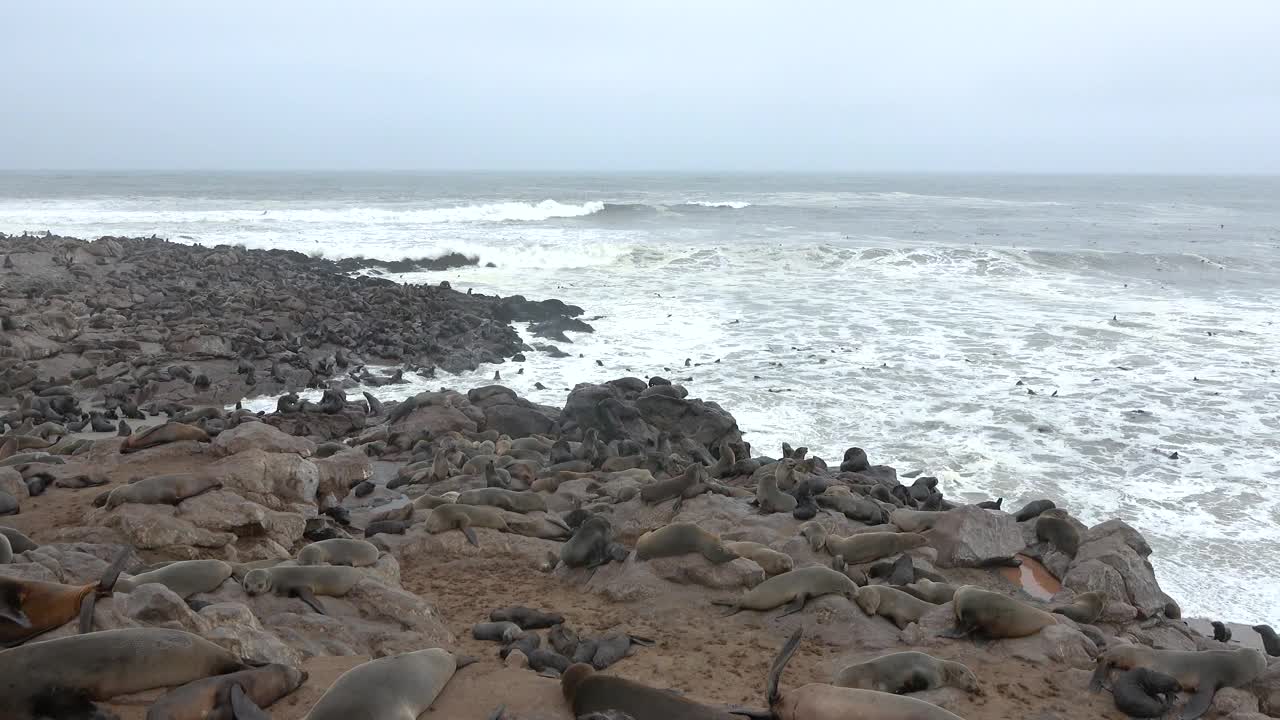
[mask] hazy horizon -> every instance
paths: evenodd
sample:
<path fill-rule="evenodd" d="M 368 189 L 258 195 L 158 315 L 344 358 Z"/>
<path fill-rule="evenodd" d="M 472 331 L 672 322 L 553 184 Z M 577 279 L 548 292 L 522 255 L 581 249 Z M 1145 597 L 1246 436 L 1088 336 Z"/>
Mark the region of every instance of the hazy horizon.
<path fill-rule="evenodd" d="M 1280 3 L 1238 0 L 1207 6 L 1194 2 L 913 3 L 883 6 L 814 1 L 793 6 L 715 1 L 686 5 L 668 0 L 610 5 L 565 1 L 535 5 L 495 0 L 463 6 L 384 1 L 361 4 L 281 2 L 262 5 L 239 0 L 208 7 L 129 0 L 107 5 L 84 1 L 7 7 L 0 63 L 17 70 L 0 75 L 0 94 L 13 109 L 0 117 L 0 169 L 15 171 L 191 171 L 677 173 L 1280 175 L 1280 49 L 1269 36 L 1280 23 Z"/>

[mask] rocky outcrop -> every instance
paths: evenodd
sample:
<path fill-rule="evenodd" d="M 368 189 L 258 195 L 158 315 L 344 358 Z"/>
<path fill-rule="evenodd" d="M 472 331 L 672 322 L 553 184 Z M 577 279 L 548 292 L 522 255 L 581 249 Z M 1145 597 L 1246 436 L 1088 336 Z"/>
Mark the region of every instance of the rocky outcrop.
<path fill-rule="evenodd" d="M 734 417 L 714 403 L 659 394 L 642 396 L 648 385 L 638 378 L 623 378 L 599 385 L 580 384 L 570 393 L 560 417 L 561 431 L 575 433 L 594 428 L 606 442 L 612 440 L 632 441 L 642 448 L 656 447 L 660 433 L 691 439 L 704 449 L 714 448 L 725 442 L 741 444 L 741 436 Z"/>
<path fill-rule="evenodd" d="M 1011 558 L 1025 548 L 1022 532 L 1013 516 L 1003 512 L 986 510 L 975 506 L 963 506 L 940 515 L 928 536 L 930 545 L 938 550 L 938 566 L 945 568 L 982 567 L 997 559 Z"/>
<path fill-rule="evenodd" d="M 1160 588 L 1148 558 L 1153 550 L 1139 532 L 1121 520 L 1111 520 L 1092 527 L 1081 540 L 1081 545 L 1063 580 L 1063 585 L 1079 592 L 1098 591 L 1107 593 L 1108 597 L 1123 601 L 1136 608 L 1145 618 L 1165 613 L 1168 598 Z"/>

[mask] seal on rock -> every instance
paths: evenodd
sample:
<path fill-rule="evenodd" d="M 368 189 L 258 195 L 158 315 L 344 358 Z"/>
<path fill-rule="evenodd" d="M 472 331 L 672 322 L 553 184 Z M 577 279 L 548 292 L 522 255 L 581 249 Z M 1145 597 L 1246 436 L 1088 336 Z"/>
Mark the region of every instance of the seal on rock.
<path fill-rule="evenodd" d="M 1130 717 L 1145 718 L 1163 717 L 1173 705 L 1181 688 L 1177 680 L 1171 676 L 1143 667 L 1138 667 L 1123 673 L 1113 682 L 1112 693 L 1116 708 Z"/>
<path fill-rule="evenodd" d="M 390 657 L 379 658 L 362 664 L 341 675 L 320 698 L 306 716 L 306 720 L 353 720 L 364 718 L 383 720 L 415 720 L 426 711 L 456 672 L 459 664 L 453 655 L 439 647 Z"/>
<path fill-rule="evenodd" d="M 144 584 L 155 583 L 163 585 L 176 594 L 185 599 L 195 594 L 213 592 L 228 578 L 232 576 L 233 570 L 231 565 L 222 560 L 200 560 L 177 561 L 143 573 L 119 580 L 116 585 L 116 590 L 127 593 Z"/>
<path fill-rule="evenodd" d="M 832 556 L 843 556 L 846 562 L 853 564 L 866 563 L 926 545 L 928 540 L 918 533 L 871 532 L 857 534 L 844 538 L 830 534 L 826 539 L 825 547 Z"/>
<path fill-rule="evenodd" d="M 759 543 L 743 541 L 722 543 L 726 550 L 740 557 L 749 559 L 761 566 L 768 576 L 778 575 L 794 569 L 794 561 L 790 556 L 772 549 Z"/>
<path fill-rule="evenodd" d="M 77 586 L 0 576 L 0 647 L 11 647 L 22 644 L 44 633 L 58 628 L 79 616 L 79 632 L 88 634 L 92 629 L 93 614 L 97 597 L 111 593 L 129 555 L 129 550 L 121 552 L 107 568 L 98 583 Z"/>
<path fill-rule="evenodd" d="M 1254 649 L 1191 651 L 1159 650 L 1143 646 L 1123 645 L 1110 648 L 1099 655 L 1096 669 L 1091 678 L 1089 689 L 1095 692 L 1100 689 L 1113 668 L 1126 669 L 1145 668 L 1174 677 L 1183 690 L 1195 692 L 1182 711 L 1182 720 L 1195 720 L 1208 710 L 1217 691 L 1224 687 L 1242 687 L 1260 677 L 1267 670 L 1267 661 L 1262 653 Z"/>
<path fill-rule="evenodd" d="M 614 533 L 611 522 L 602 515 L 591 515 L 578 526 L 571 538 L 562 545 L 557 559 L 569 567 L 575 568 L 579 567 L 594 568 L 615 560 L 620 562 L 625 560 L 629 552 L 626 547 L 614 541 Z"/>
<path fill-rule="evenodd" d="M 536 492 L 526 491 L 514 491 L 499 487 L 487 487 L 478 489 L 464 490 L 459 493 L 456 502 L 460 504 L 490 506 L 517 513 L 527 513 L 537 511 L 547 512 L 546 502 L 543 496 Z"/>
<path fill-rule="evenodd" d="M 731 608 L 725 615 L 732 615 L 744 609 L 763 611 L 786 605 L 785 611 L 780 617 L 801 611 L 809 599 L 829 594 L 841 594 L 853 601 L 859 588 L 847 575 L 824 566 L 808 566 L 777 575 L 767 579 L 747 592 L 736 602 L 712 601 L 713 604 Z"/>
<path fill-rule="evenodd" d="M 449 503 L 437 507 L 431 510 L 424 523 L 425 530 L 434 534 L 453 529 L 460 530 L 471 544 L 478 547 L 478 538 L 474 531 L 473 527 L 485 527 L 507 532 L 509 528 L 500 511 L 495 508 L 484 506 Z"/>
<path fill-rule="evenodd" d="M 1056 504 L 1053 501 L 1045 499 L 1031 501 L 1022 507 L 1015 515 L 1016 522 L 1024 522 L 1037 517 L 1047 510 L 1055 508 Z"/>
<path fill-rule="evenodd" d="M 697 495 L 704 484 L 705 476 L 705 467 L 694 462 L 679 476 L 652 483 L 641 488 L 640 495 L 642 502 L 646 504 L 657 504 L 674 498 L 679 506 L 683 499 Z"/>
<path fill-rule="evenodd" d="M 1079 530 L 1068 520 L 1059 516 L 1042 514 L 1036 520 L 1035 532 L 1038 540 L 1048 542 L 1057 550 L 1072 558 L 1077 554 L 1081 540 Z"/>
<path fill-rule="evenodd" d="M 928 612 L 934 609 L 934 605 L 909 594 L 890 587 L 869 585 L 858 589 L 854 599 L 858 606 L 868 615 L 878 615 L 889 619 L 901 630 L 911 623 L 917 621 Z"/>
<path fill-rule="evenodd" d="M 1265 650 L 1267 654 L 1273 657 L 1280 657 L 1280 638 L 1272 627 L 1266 624 L 1252 625 L 1252 629 L 1260 635 Z"/>
<path fill-rule="evenodd" d="M 176 505 L 188 498 L 222 487 L 222 483 L 212 476 L 191 474 L 174 474 L 147 477 L 136 482 L 120 486 L 110 491 L 105 500 L 105 508 L 112 509 L 126 503 Z"/>
<path fill-rule="evenodd" d="M 973 585 L 964 585 L 956 590 L 953 597 L 954 612 L 957 623 L 955 631 L 942 636 L 955 638 L 964 636 L 976 631 L 989 638 L 1017 638 L 1031 635 L 1050 625 L 1058 623 L 1054 615 L 999 593 L 988 591 Z"/>
<path fill-rule="evenodd" d="M 914 583 L 894 587 L 932 604 L 939 605 L 952 602 L 957 586 L 952 584 L 932 581 L 926 578 L 922 578 Z"/>
<path fill-rule="evenodd" d="M 1230 641 L 1232 634 L 1230 628 L 1220 621 L 1211 621 L 1215 641 L 1226 643 Z"/>
<path fill-rule="evenodd" d="M 548 628 L 564 623 L 564 616 L 557 613 L 547 613 L 521 606 L 515 606 L 493 610 L 490 614 L 490 622 L 513 622 L 524 630 Z"/>
<path fill-rule="evenodd" d="M 794 460 L 788 458 L 777 463 L 774 472 L 765 471 L 761 474 L 757 484 L 756 501 L 761 513 L 791 513 L 796 509 L 798 502 L 795 497 L 784 492 L 780 488 L 785 487 L 787 482 L 792 479 L 796 464 Z"/>
<path fill-rule="evenodd" d="M 636 557 L 640 560 L 644 560 L 698 553 L 714 564 L 721 564 L 737 559 L 737 555 L 725 548 L 718 536 L 704 530 L 696 524 L 681 522 L 672 524 L 644 533 L 636 543 Z"/>
<path fill-rule="evenodd" d="M 263 666 L 194 681 L 170 691 L 159 698 L 148 709 L 146 720 L 243 720 L 232 706 L 230 694 L 234 685 L 259 709 L 269 706 L 295 690 L 308 679 L 308 673 L 282 664 L 270 664 Z"/>
<path fill-rule="evenodd" d="M 847 666 L 838 672 L 831 683 L 841 687 L 871 690 L 899 695 L 951 686 L 976 694 L 983 694 L 975 674 L 966 666 L 960 663 L 939 659 L 921 652 L 909 651 L 888 654 L 868 661 Z"/>
<path fill-rule="evenodd" d="M 379 556 L 378 547 L 364 540 L 341 538 L 334 538 L 309 544 L 298 553 L 297 560 L 299 565 L 306 566 L 327 564 L 360 567 L 376 564 Z"/>
<path fill-rule="evenodd" d="M 125 439 L 120 448 L 121 453 L 131 453 L 169 443 L 184 441 L 192 441 L 206 443 L 210 442 L 210 437 L 205 431 L 195 426 L 174 422 L 170 422 L 165 424 L 149 428 L 140 433 L 132 435 Z"/>
<path fill-rule="evenodd" d="M 1050 612 L 1062 615 L 1082 624 L 1092 624 L 1100 617 L 1107 602 L 1107 597 L 1103 592 L 1091 591 L 1076 595 L 1071 604 L 1054 607 Z"/>
<path fill-rule="evenodd" d="M 326 614 L 316 595 L 340 597 L 345 595 L 367 575 L 357 568 L 342 566 L 274 566 L 276 567 L 254 569 L 245 574 L 242 584 L 247 594 L 254 596 L 270 592 L 286 596 L 296 597 L 309 605 L 320 614 Z"/>

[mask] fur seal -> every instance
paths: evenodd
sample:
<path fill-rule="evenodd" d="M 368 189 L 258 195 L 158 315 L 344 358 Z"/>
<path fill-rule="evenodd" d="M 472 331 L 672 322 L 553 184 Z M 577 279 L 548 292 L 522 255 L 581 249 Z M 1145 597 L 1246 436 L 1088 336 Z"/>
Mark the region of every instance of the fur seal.
<path fill-rule="evenodd" d="M 976 631 L 989 638 L 1017 638 L 1031 635 L 1050 625 L 1058 623 L 1054 615 L 1001 594 L 988 591 L 973 585 L 963 585 L 956 590 L 953 597 L 954 611 L 957 623 L 954 631 L 942 637 L 962 637 Z"/>
<path fill-rule="evenodd" d="M 257 708 L 267 707 L 295 690 L 308 679 L 308 673 L 282 664 L 271 664 L 260 667 L 193 681 L 170 691 L 156 700 L 148 710 L 146 720 L 242 720 L 243 716 L 233 709 L 230 696 L 232 686 L 238 687 Z"/>
<path fill-rule="evenodd" d="M 548 628 L 564 623 L 564 617 L 557 613 L 546 613 L 522 606 L 511 607 L 493 610 L 490 614 L 490 622 L 512 622 L 525 630 Z"/>
<path fill-rule="evenodd" d="M 711 601 L 714 604 L 731 608 L 725 615 L 732 615 L 744 609 L 763 611 L 786 605 L 785 611 L 780 617 L 799 612 L 810 599 L 829 594 L 840 594 L 851 600 L 855 599 L 858 588 L 854 581 L 842 573 L 824 566 L 808 566 L 777 575 L 767 579 L 747 592 L 736 602 Z"/>
<path fill-rule="evenodd" d="M 234 570 L 230 564 L 217 560 L 190 560 L 174 562 L 152 570 L 119 580 L 116 585 L 116 590 L 127 593 L 144 584 L 155 583 L 163 585 L 184 599 L 198 593 L 205 593 L 214 591 L 228 578 L 232 576 Z"/>
<path fill-rule="evenodd" d="M 1140 667 L 1124 672 L 1117 678 L 1112 687 L 1113 698 L 1117 709 L 1131 717 L 1144 718 L 1163 717 L 1173 705 L 1181 688 L 1177 680 L 1170 676 L 1147 668 Z"/>
<path fill-rule="evenodd" d="M 0 489 L 0 516 L 2 516 L 20 513 L 20 504 L 17 498 L 7 491 Z"/>
<path fill-rule="evenodd" d="M 870 532 L 857 534 L 844 538 L 830 534 L 826 539 L 825 546 L 830 555 L 844 557 L 845 561 L 851 564 L 858 564 L 870 562 L 926 545 L 927 541 L 925 537 L 917 533 Z"/>
<path fill-rule="evenodd" d="M 1031 501 L 1022 507 L 1015 515 L 1016 522 L 1023 522 L 1037 517 L 1047 510 L 1055 508 L 1056 504 L 1052 500 L 1043 499 Z"/>
<path fill-rule="evenodd" d="M 51 691 L 78 692 L 93 700 L 102 700 L 161 687 L 182 685 L 198 679 L 244 670 L 241 660 L 217 645 L 186 631 L 149 627 L 101 631 L 28 644 L 0 652 L 0 717 L 27 720 L 34 717 L 32 702 Z"/>
<path fill-rule="evenodd" d="M 1211 621 L 1214 638 L 1216 641 L 1225 643 L 1230 641 L 1232 634 L 1230 628 L 1220 621 Z"/>
<path fill-rule="evenodd" d="M 936 606 L 907 593 L 885 586 L 868 586 L 858 588 L 854 599 L 863 612 L 870 616 L 878 615 L 889 619 L 901 630 L 911 623 L 917 621 L 926 613 L 933 610 Z"/>
<path fill-rule="evenodd" d="M 106 498 L 105 507 L 110 510 L 125 503 L 176 505 L 188 498 L 222 487 L 222 483 L 212 476 L 191 474 L 174 474 L 153 476 L 112 489 Z"/>
<path fill-rule="evenodd" d="M 0 564 L 9 564 L 12 560 L 14 553 L 11 545 L 7 537 L 3 535 L 0 535 Z"/>
<path fill-rule="evenodd" d="M 694 553 L 698 553 L 714 564 L 721 564 L 737 559 L 737 555 L 725 548 L 718 536 L 704 530 L 695 524 L 682 522 L 670 524 L 643 534 L 636 543 L 636 556 L 639 561 Z"/>
<path fill-rule="evenodd" d="M 945 511 L 933 511 L 915 510 L 900 508 L 890 513 L 889 522 L 903 532 L 918 533 L 928 530 L 933 529 L 937 522 L 945 516 Z"/>
<path fill-rule="evenodd" d="M 523 636 L 525 632 L 516 623 L 508 621 L 478 623 L 472 626 L 472 637 L 477 640 L 494 641 L 509 643 Z"/>
<path fill-rule="evenodd" d="M 453 529 L 459 529 L 471 544 L 478 547 L 478 538 L 474 531 L 473 527 L 485 527 L 507 532 L 509 528 L 500 511 L 491 507 L 451 503 L 432 508 L 423 525 L 429 533 L 438 533 Z"/>
<path fill-rule="evenodd" d="M 637 720 L 741 720 L 741 716 L 706 705 L 662 689 L 652 687 L 626 679 L 597 673 L 591 665 L 578 663 L 570 666 L 561 675 L 562 692 L 576 716 L 613 711 L 625 713 Z"/>
<path fill-rule="evenodd" d="M 913 583 L 894 587 L 925 601 L 937 605 L 952 602 L 957 586 L 948 583 L 937 582 L 924 578 Z"/>
<path fill-rule="evenodd" d="M 740 541 L 723 543 L 726 550 L 740 557 L 749 559 L 761 566 L 768 576 L 778 575 L 794 569 L 794 562 L 790 556 L 772 549 L 764 545 L 753 542 Z"/>
<path fill-rule="evenodd" d="M 939 659 L 921 652 L 909 651 L 888 654 L 868 661 L 847 666 L 835 675 L 832 684 L 841 687 L 871 690 L 899 695 L 951 686 L 976 694 L 983 694 L 975 674 L 966 666 L 960 663 Z"/>
<path fill-rule="evenodd" d="M 790 459 L 785 459 L 776 464 L 774 472 L 762 472 L 757 483 L 756 501 L 761 513 L 792 513 L 796 508 L 798 503 L 796 498 L 782 491 L 781 488 L 787 486 L 786 482 L 792 479 L 796 462 Z"/>
<path fill-rule="evenodd" d="M 1077 594 L 1071 604 L 1054 607 L 1051 612 L 1065 616 L 1078 623 L 1085 624 L 1092 624 L 1100 617 L 1107 602 L 1105 593 L 1094 591 Z"/>
<path fill-rule="evenodd" d="M 309 605 L 320 614 L 326 614 L 316 595 L 342 597 L 367 576 L 357 568 L 342 566 L 277 566 L 268 568 L 260 568 L 249 571 L 244 577 L 242 584 L 247 594 L 254 596 L 270 592 L 280 595 L 296 597 Z"/>
<path fill-rule="evenodd" d="M 640 495 L 642 502 L 646 504 L 656 504 L 671 499 L 676 499 L 678 504 L 685 498 L 697 495 L 704 483 L 705 467 L 695 462 L 685 469 L 681 475 L 647 485 L 641 488 Z"/>
<path fill-rule="evenodd" d="M 210 437 L 205 431 L 195 426 L 174 422 L 170 422 L 165 424 L 149 428 L 140 433 L 132 435 L 125 439 L 120 448 L 121 453 L 131 453 L 165 444 L 182 441 L 192 441 L 206 443 L 210 442 Z"/>
<path fill-rule="evenodd" d="M 537 492 L 508 490 L 500 487 L 487 487 L 479 489 L 465 490 L 459 493 L 456 502 L 460 504 L 490 506 L 513 512 L 524 513 L 537 511 L 546 512 L 547 506 L 544 497 Z"/>
<path fill-rule="evenodd" d="M 1110 648 L 1099 655 L 1096 669 L 1090 681 L 1090 690 L 1094 692 L 1100 689 L 1114 667 L 1124 669 L 1145 668 L 1174 677 L 1183 690 L 1195 692 L 1184 708 L 1181 717 L 1185 720 L 1195 720 L 1208 710 L 1217 691 L 1224 687 L 1241 687 L 1260 677 L 1267 670 L 1267 661 L 1262 653 L 1254 649 L 1191 651 L 1157 650 L 1143 646 L 1123 645 Z"/>
<path fill-rule="evenodd" d="M 883 560 L 874 563 L 866 569 L 869 578 L 885 578 L 885 583 L 893 586 L 910 584 L 915 581 L 915 573 L 914 562 L 910 555 L 903 553 L 895 561 Z"/>
<path fill-rule="evenodd" d="M 457 670 L 458 664 L 454 656 L 440 647 L 389 657 L 379 658 L 362 664 L 342 674 L 319 699 L 306 716 L 306 720 L 415 720 L 427 710 Z"/>
<path fill-rule="evenodd" d="M 782 648 L 769 671 L 766 691 L 769 707 L 775 720 L 847 720 L 854 718 L 869 720 L 963 720 L 954 714 L 942 708 L 916 698 L 868 689 L 841 687 L 820 683 L 811 683 L 784 693 L 779 691 L 780 679 L 785 666 L 799 645 L 802 630 L 797 630 Z"/>
<path fill-rule="evenodd" d="M 1062 517 L 1041 514 L 1036 520 L 1035 532 L 1038 540 L 1049 542 L 1054 548 L 1072 558 L 1077 554 L 1081 540 L 1079 531 L 1071 522 Z"/>
<path fill-rule="evenodd" d="M 1263 624 L 1252 626 L 1252 629 L 1260 635 L 1267 655 L 1274 657 L 1280 657 L 1280 637 L 1269 625 Z"/>
<path fill-rule="evenodd" d="M 303 566 L 322 565 L 322 564 L 361 567 L 375 564 L 379 556 L 379 549 L 374 545 L 364 540 L 341 538 L 336 538 L 312 543 L 303 548 L 298 554 L 297 559 L 299 565 Z"/>
<path fill-rule="evenodd" d="M 369 523 L 365 529 L 364 533 L 366 538 L 382 533 L 389 534 L 404 534 L 413 523 L 409 521 L 399 520 L 380 520 Z"/>
<path fill-rule="evenodd" d="M 571 538 L 562 545 L 558 557 L 559 561 L 572 568 L 582 567 L 595 568 L 614 560 L 621 562 L 625 560 L 629 552 L 626 547 L 614 541 L 614 533 L 611 522 L 602 515 L 591 515 L 578 526 Z"/>
<path fill-rule="evenodd" d="M 0 576 L 0 647 L 14 647 L 79 617 L 79 631 L 86 634 L 92 630 L 93 613 L 98 595 L 106 595 L 112 591 L 130 553 L 126 550 L 121 552 L 107 568 L 98 583 L 77 586 Z"/>

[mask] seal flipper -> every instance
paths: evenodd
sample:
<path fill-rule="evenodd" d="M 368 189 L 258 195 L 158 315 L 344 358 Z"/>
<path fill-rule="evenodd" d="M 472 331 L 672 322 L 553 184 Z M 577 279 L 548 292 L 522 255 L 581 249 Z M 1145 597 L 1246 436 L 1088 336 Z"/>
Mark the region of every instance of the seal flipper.
<path fill-rule="evenodd" d="M 730 609 L 720 617 L 726 617 L 734 615 L 743 610 L 740 604 L 733 602 L 729 602 L 713 600 L 711 602 L 712 605 L 722 606 Z"/>
<path fill-rule="evenodd" d="M 320 614 L 325 615 L 327 614 L 323 606 L 310 588 L 298 588 L 292 591 L 291 595 L 301 600 L 313 608 Z"/>
<path fill-rule="evenodd" d="M 242 686 L 237 683 L 231 686 L 229 691 L 232 720 L 270 720 L 270 716 L 265 712 L 251 699 L 247 696 Z"/>
<path fill-rule="evenodd" d="M 970 636 L 977 628 L 977 624 L 969 624 L 966 628 L 965 624 L 957 623 L 954 629 L 945 633 L 939 634 L 939 637 L 951 639 L 961 639 Z"/>
<path fill-rule="evenodd" d="M 794 599 L 785 606 L 785 611 L 778 616 L 780 618 L 799 612 L 803 609 L 807 601 L 808 597 L 806 594 L 802 593 L 797 595 Z"/>
<path fill-rule="evenodd" d="M 1202 683 L 1200 687 L 1183 708 L 1181 720 L 1194 720 L 1204 715 L 1209 709 L 1218 689 L 1216 685 Z"/>
<path fill-rule="evenodd" d="M 105 594 L 112 591 L 123 569 L 130 554 L 131 550 L 127 548 L 120 552 L 108 567 L 104 571 L 104 573 L 99 582 L 97 590 L 100 593 Z"/>
<path fill-rule="evenodd" d="M 1101 690 L 1108 677 L 1110 669 L 1110 665 L 1105 658 L 1100 657 L 1097 662 L 1097 666 L 1091 677 L 1089 685 L 1089 691 L 1095 693 Z"/>
<path fill-rule="evenodd" d="M 468 525 L 459 528 L 466 538 L 468 542 L 474 546 L 479 547 L 478 538 L 473 528 Z"/>
<path fill-rule="evenodd" d="M 628 637 L 632 643 L 648 647 L 651 647 L 655 645 L 655 641 L 646 637 L 633 635 L 628 634 Z"/>
<path fill-rule="evenodd" d="M 81 635 L 92 631 L 94 613 L 96 605 L 97 595 L 93 592 L 88 592 L 83 599 L 81 604 L 79 616 L 78 631 Z"/>
<path fill-rule="evenodd" d="M 22 611 L 21 607 L 12 605 L 8 602 L 0 602 L 0 620 L 8 621 L 25 629 L 29 629 L 32 625 L 28 616 Z"/>
<path fill-rule="evenodd" d="M 772 665 L 767 678 L 766 699 L 772 709 L 781 698 L 778 688 L 781 675 L 787 663 L 797 648 L 802 637 L 803 629 L 801 628 L 796 630 L 780 650 Z"/>

